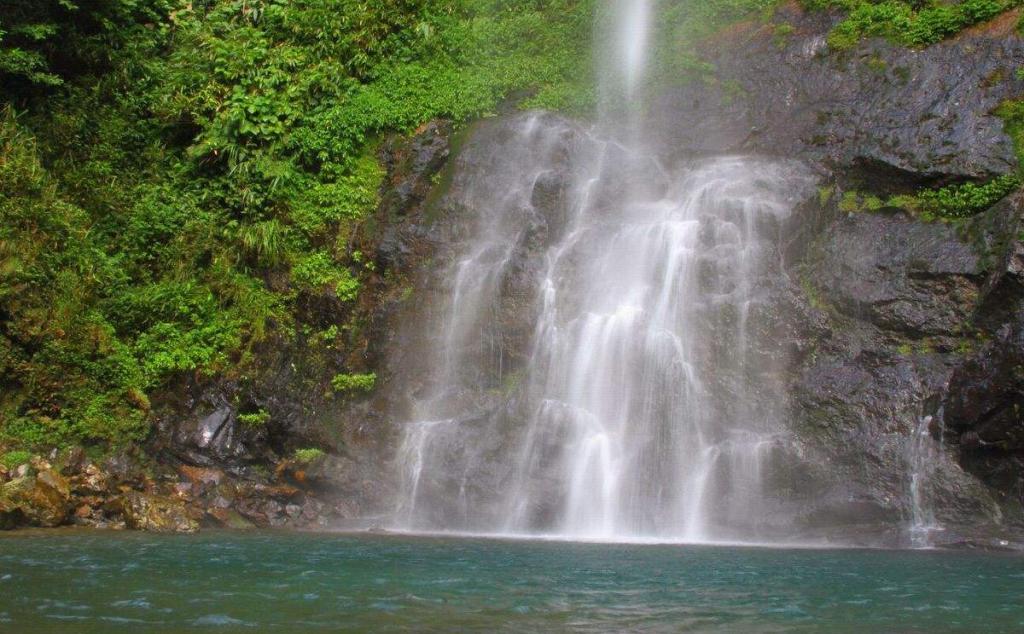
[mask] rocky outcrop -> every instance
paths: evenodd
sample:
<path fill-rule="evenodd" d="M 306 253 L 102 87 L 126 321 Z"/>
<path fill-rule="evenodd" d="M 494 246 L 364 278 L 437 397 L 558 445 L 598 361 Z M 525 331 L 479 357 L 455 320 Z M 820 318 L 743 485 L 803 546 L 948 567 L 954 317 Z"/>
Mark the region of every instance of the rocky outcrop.
<path fill-rule="evenodd" d="M 1018 62 L 1024 55 L 1024 41 L 1015 31 L 1015 14 L 919 51 L 873 39 L 849 51 L 830 51 L 825 37 L 842 16 L 838 13 L 806 12 L 793 2 L 781 6 L 770 24 L 753 20 L 710 38 L 701 52 L 716 68 L 714 81 L 694 81 L 664 94 L 657 109 L 659 140 L 672 153 L 756 152 L 815 161 L 837 170 L 839 177 L 869 181 L 875 187 L 989 177 L 1011 171 L 1017 165 L 1013 146 L 995 112 L 1001 101 L 1024 93 L 1024 82 L 1013 74 Z M 778 25 L 788 26 L 780 36 Z"/>
<path fill-rule="evenodd" d="M 357 237 L 355 248 L 373 261 L 361 280 L 365 288 L 356 304 L 341 304 L 334 296 L 304 296 L 299 319 L 305 326 L 293 338 L 268 341 L 256 348 L 246 375 L 199 379 L 187 376 L 152 400 L 157 432 L 146 450 L 170 469 L 203 469 L 221 474 L 217 485 L 183 475 L 177 492 L 188 504 L 202 508 L 201 521 L 217 525 L 310 526 L 377 514 L 389 493 L 388 460 L 393 443 L 383 395 L 338 393 L 330 383 L 337 374 L 378 371 L 385 382 L 382 355 L 394 338 L 403 304 L 408 301 L 409 272 L 431 253 L 424 209 L 449 156 L 452 125 L 440 120 L 424 126 L 411 136 L 394 135 L 382 144 L 379 158 L 388 172 L 378 209 Z M 314 447 L 326 451 L 328 457 L 309 472 L 285 468 L 296 450 Z M 316 331 L 338 331 L 335 341 L 320 341 Z M 299 485 L 297 493 L 285 493 L 280 484 Z"/>
<path fill-rule="evenodd" d="M 121 511 L 129 528 L 151 532 L 166 533 L 191 533 L 198 531 L 198 522 L 189 516 L 184 505 L 180 502 L 169 498 L 135 491 L 129 491 L 120 498 Z"/>
<path fill-rule="evenodd" d="M 237 529 L 258 527 L 323 528 L 340 519 L 356 517 L 361 509 L 351 500 L 358 500 L 360 491 L 373 490 L 372 483 L 364 479 L 352 479 L 355 470 L 341 458 L 325 455 L 309 463 L 286 459 L 264 475 L 244 479 L 217 468 L 155 462 L 145 455 L 129 453 L 114 454 L 99 461 L 90 460 L 80 448 L 53 454 L 46 459 L 36 456 L 30 462 L 7 471 L 0 470 L 0 529 L 70 525 L 112 529 L 130 529 L 155 532 L 191 533 L 204 526 Z M 337 481 L 345 482 L 342 488 L 335 487 Z"/>
<path fill-rule="evenodd" d="M 852 214 L 839 211 L 837 201 L 848 187 L 884 199 L 916 188 L 1003 175 L 1018 167 L 1013 145 L 995 111 L 1003 100 L 1024 95 L 1024 82 L 1011 72 L 1024 53 L 1024 41 L 1015 31 L 1017 11 L 926 49 L 912 50 L 881 40 L 870 40 L 849 51 L 830 51 L 825 36 L 841 15 L 804 11 L 791 2 L 778 9 L 771 24 L 752 21 L 712 37 L 702 51 L 715 68 L 714 80 L 695 81 L 663 92 L 655 108 L 657 139 L 666 157 L 741 152 L 800 158 L 821 169 L 821 205 L 804 208 L 789 231 L 786 273 L 765 286 L 771 298 L 762 310 L 769 341 L 784 341 L 789 359 L 789 416 L 798 442 L 795 472 L 778 475 L 778 483 L 802 503 L 801 527 L 807 534 L 869 544 L 903 545 L 913 512 L 909 490 L 913 440 L 922 427 L 942 446 L 920 498 L 946 530 L 935 539 L 940 544 L 997 538 L 1022 539 L 1022 471 L 1020 395 L 1022 304 L 1020 224 L 1024 206 L 1019 193 L 972 219 L 956 223 L 926 222 L 894 207 Z"/>
<path fill-rule="evenodd" d="M 911 518 L 909 486 L 912 439 L 925 416 L 935 420 L 929 431 L 945 447 L 927 487 L 925 503 L 947 529 L 940 542 L 1004 533 L 1012 529 L 1020 502 L 1020 479 L 1010 476 L 1019 457 L 1019 448 L 1005 440 L 1022 427 L 1020 418 L 1013 418 L 1013 334 L 1020 328 L 1020 315 L 1013 309 L 1024 296 L 1007 277 L 1016 265 L 992 267 L 995 262 L 1017 262 L 1011 255 L 1020 249 L 1016 230 L 1023 210 L 1019 194 L 959 228 L 939 223 L 925 223 L 898 212 L 839 214 L 811 247 L 803 263 L 795 269 L 805 301 L 823 321 L 826 329 L 800 337 L 811 351 L 794 369 L 791 389 L 794 430 L 830 467 L 826 476 L 832 489 L 820 496 L 808 515 L 809 525 L 849 526 L 850 504 L 861 507 L 860 522 L 900 543 L 898 528 Z M 979 437 L 987 422 L 998 420 L 999 451 L 987 451 Z M 984 234 L 996 226 L 1002 235 Z"/>
<path fill-rule="evenodd" d="M 0 528 L 11 528 L 21 525 L 44 527 L 55 527 L 64 523 L 68 516 L 70 500 L 70 491 L 68 483 L 62 476 L 51 468 L 45 467 L 37 471 L 25 464 L 13 474 L 13 478 L 0 486 Z"/>

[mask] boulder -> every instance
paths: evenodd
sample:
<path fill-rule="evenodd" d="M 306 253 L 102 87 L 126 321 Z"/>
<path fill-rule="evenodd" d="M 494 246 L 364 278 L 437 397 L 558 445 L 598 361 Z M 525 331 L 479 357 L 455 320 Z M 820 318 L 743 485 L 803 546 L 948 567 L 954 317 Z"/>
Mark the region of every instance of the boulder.
<path fill-rule="evenodd" d="M 199 530 L 198 523 L 190 517 L 186 508 L 182 503 L 163 496 L 153 495 L 136 491 L 129 491 L 121 497 L 121 509 L 128 527 L 132 529 L 160 533 L 193 533 Z"/>
<path fill-rule="evenodd" d="M 255 525 L 233 509 L 214 507 L 207 510 L 208 516 L 221 527 L 238 530 L 243 530 L 255 528 Z"/>
<path fill-rule="evenodd" d="M 64 523 L 68 517 L 70 501 L 70 488 L 67 481 L 58 473 L 51 469 L 46 469 L 34 475 L 22 475 L 3 485 L 0 491 L 0 528 L 14 528 L 24 525 L 46 527 L 55 527 Z"/>

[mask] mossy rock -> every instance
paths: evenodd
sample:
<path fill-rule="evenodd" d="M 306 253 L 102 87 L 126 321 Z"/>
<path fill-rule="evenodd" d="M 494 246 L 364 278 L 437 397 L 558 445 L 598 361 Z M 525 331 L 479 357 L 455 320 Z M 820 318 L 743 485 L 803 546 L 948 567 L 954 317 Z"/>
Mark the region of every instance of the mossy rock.
<path fill-rule="evenodd" d="M 147 494 L 136 491 L 131 491 L 122 496 L 121 507 L 127 527 L 137 530 L 160 533 L 193 533 L 198 531 L 199 527 L 198 523 L 190 517 L 184 505 L 177 501 L 165 497 Z"/>
<path fill-rule="evenodd" d="M 54 470 L 44 470 L 34 476 L 27 475 L 11 480 L 0 489 L 0 527 L 9 529 L 24 525 L 47 527 L 55 527 L 64 523 L 68 515 L 70 495 L 70 489 L 66 480 Z"/>

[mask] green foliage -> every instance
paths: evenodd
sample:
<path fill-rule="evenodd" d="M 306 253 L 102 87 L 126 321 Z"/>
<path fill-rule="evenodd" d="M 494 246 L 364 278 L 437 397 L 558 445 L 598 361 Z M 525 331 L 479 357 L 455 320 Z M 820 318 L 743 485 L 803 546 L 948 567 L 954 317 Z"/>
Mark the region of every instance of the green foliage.
<path fill-rule="evenodd" d="M 335 392 L 344 394 L 363 393 L 371 391 L 375 386 L 377 377 L 375 373 L 369 373 L 367 374 L 338 374 L 331 380 L 331 385 Z"/>
<path fill-rule="evenodd" d="M 339 299 L 346 302 L 356 300 L 360 287 L 360 283 L 347 268 L 338 266 L 326 252 L 316 251 L 300 259 L 292 269 L 292 280 L 302 290 L 313 292 L 321 291 L 327 288 L 332 289 Z"/>
<path fill-rule="evenodd" d="M 1024 100 L 1008 100 L 1001 104 L 995 114 L 1003 120 L 1005 132 L 1009 135 L 1014 144 L 1018 160 L 1018 171 L 1024 178 Z"/>
<path fill-rule="evenodd" d="M 949 219 L 970 217 L 988 209 L 1021 186 L 1021 180 L 1016 175 L 1005 175 L 982 184 L 968 183 L 945 187 L 940 189 L 922 191 L 917 196 L 915 210 L 923 215 Z"/>
<path fill-rule="evenodd" d="M 948 3 L 941 0 L 926 0 L 919 2 L 900 0 L 801 0 L 804 6 L 811 9 L 841 8 L 848 12 L 847 17 L 834 28 L 828 39 L 829 45 L 836 50 L 849 49 L 866 37 L 884 37 L 910 47 L 925 47 L 955 35 L 967 27 L 993 19 L 1002 13 L 1022 4 L 1021 0 L 963 0 L 957 3 Z"/>
<path fill-rule="evenodd" d="M 1014 175 L 1005 175 L 980 184 L 966 183 L 935 189 L 925 189 L 913 194 L 896 196 L 889 199 L 887 206 L 904 209 L 926 220 L 950 220 L 968 218 L 990 208 L 1021 185 L 1021 181 Z"/>
<path fill-rule="evenodd" d="M 747 19 L 763 19 L 778 4 L 778 0 L 708 0 L 701 2 L 692 2 L 688 0 L 671 0 L 661 5 L 657 31 L 655 36 L 652 75 L 655 84 L 676 83 L 696 78 L 709 83 L 715 83 L 714 68 L 702 60 L 696 49 L 705 39 L 729 25 Z M 792 26 L 783 24 L 775 27 L 776 41 L 782 44 L 792 31 Z"/>
<path fill-rule="evenodd" d="M 112 65 L 112 49 L 149 48 L 158 43 L 171 12 L 181 3 L 175 0 L 5 0 L 0 18 L 0 84 L 20 87 L 53 88 L 78 75 L 108 68 Z"/>
<path fill-rule="evenodd" d="M 265 409 L 261 409 L 254 413 L 238 414 L 238 421 L 243 425 L 250 428 L 260 428 L 265 427 L 270 420 L 270 415 Z"/>
<path fill-rule="evenodd" d="M 852 191 L 845 192 L 838 205 L 840 211 L 845 213 L 876 212 L 886 208 L 891 209 L 902 209 L 927 221 L 936 220 L 952 220 L 969 218 L 988 209 L 1021 186 L 1022 182 L 1017 176 L 1012 174 L 995 178 L 983 183 L 964 183 L 936 189 L 923 189 L 913 193 L 893 196 L 883 201 L 880 197 Z"/>
<path fill-rule="evenodd" d="M 384 173 L 376 158 L 377 139 L 390 132 L 409 133 L 433 117 L 464 119 L 491 114 L 506 97 L 515 94 L 524 107 L 543 106 L 585 111 L 593 106 L 588 50 L 594 0 L 198 0 L 7 0 L 0 17 L 0 157 L 0 439 L 14 447 L 74 443 L 119 444 L 141 440 L 149 433 L 149 396 L 181 373 L 205 375 L 241 370 L 253 345 L 266 338 L 295 336 L 304 296 L 332 294 L 353 307 L 374 265 L 354 249 L 353 234 L 376 207 Z M 341 392 L 371 389 L 375 376 L 355 375 L 335 385 Z"/>
<path fill-rule="evenodd" d="M 15 468 L 23 464 L 28 463 L 31 459 L 31 453 L 23 450 L 15 450 L 4 453 L 0 460 L 0 464 L 9 469 Z"/>
<path fill-rule="evenodd" d="M 886 205 L 878 196 L 867 194 L 853 190 L 844 192 L 838 203 L 838 209 L 844 213 L 875 212 L 880 210 Z"/>
<path fill-rule="evenodd" d="M 297 463 L 304 465 L 308 465 L 322 458 L 326 455 L 324 451 L 318 448 L 302 448 L 294 451 L 293 456 L 293 460 Z"/>

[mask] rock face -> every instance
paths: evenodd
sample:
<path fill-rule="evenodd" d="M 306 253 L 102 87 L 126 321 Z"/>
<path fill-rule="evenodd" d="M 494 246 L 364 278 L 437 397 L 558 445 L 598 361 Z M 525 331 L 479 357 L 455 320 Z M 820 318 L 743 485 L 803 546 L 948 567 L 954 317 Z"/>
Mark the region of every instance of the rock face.
<path fill-rule="evenodd" d="M 812 351 L 795 370 L 791 389 L 794 427 L 807 444 L 827 457 L 835 487 L 808 521 L 827 523 L 831 514 L 836 524 L 846 523 L 845 500 L 856 500 L 882 531 L 909 519 L 910 440 L 924 416 L 942 418 L 947 428 L 932 432 L 951 446 L 941 457 L 928 501 L 943 524 L 966 534 L 979 527 L 988 530 L 1002 521 L 1002 512 L 996 501 L 1001 495 L 986 488 L 960 466 L 951 412 L 941 404 L 964 388 L 955 379 L 978 353 L 972 350 L 988 336 L 985 297 L 991 279 L 983 268 L 981 257 L 947 225 L 920 223 L 900 213 L 839 217 L 819 238 L 796 273 L 802 277 L 804 294 L 825 324 L 826 336 L 804 335 Z M 988 215 L 1020 211 L 1018 202 L 1008 201 L 1004 207 L 991 210 Z"/>
<path fill-rule="evenodd" d="M 388 172 L 379 207 L 358 238 L 357 249 L 372 258 L 376 270 L 365 274 L 362 298 L 356 305 L 344 304 L 331 295 L 302 297 L 302 322 L 311 328 L 342 332 L 332 344 L 300 332 L 294 339 L 268 342 L 255 351 L 253 364 L 246 378 L 224 377 L 202 381 L 186 378 L 154 400 L 158 432 L 147 450 L 167 464 L 218 471 L 224 481 L 212 488 L 231 488 L 231 492 L 212 496 L 222 501 L 203 521 L 222 524 L 273 526 L 308 526 L 380 513 L 389 494 L 388 460 L 392 437 L 380 395 L 337 394 L 330 384 L 336 374 L 381 371 L 382 353 L 393 339 L 409 282 L 407 274 L 427 256 L 424 206 L 448 157 L 452 127 L 446 121 L 430 122 L 411 137 L 395 135 L 382 144 L 380 160 Z M 303 483 L 294 482 L 295 469 L 282 468 L 296 449 L 323 448 L 330 454 Z M 191 503 L 207 509 L 211 483 L 184 478 L 181 493 Z M 284 495 L 275 488 L 282 481 L 265 476 L 266 469 L 276 470 L 288 484 L 300 484 L 299 495 Z M 263 411 L 266 420 L 255 424 L 246 423 L 244 415 Z M 316 490 L 317 499 L 304 502 L 306 493 Z M 286 513 L 286 506 L 298 504 L 299 512 Z"/>
<path fill-rule="evenodd" d="M 993 112 L 1002 100 L 1024 93 L 1024 84 L 1007 70 L 1024 55 L 1024 43 L 1012 30 L 1016 14 L 918 52 L 876 40 L 844 54 L 828 51 L 824 36 L 839 17 L 825 13 L 807 14 L 788 4 L 777 18 L 794 25 L 793 33 L 780 43 L 771 30 L 752 24 L 713 39 L 706 56 L 718 67 L 716 85 L 693 84 L 666 92 L 658 101 L 654 129 L 666 160 L 695 155 L 741 152 L 798 158 L 819 167 L 822 200 L 805 206 L 782 231 L 785 267 L 761 282 L 766 298 L 749 317 L 765 345 L 755 353 L 787 360 L 788 417 L 794 436 L 789 472 L 774 473 L 772 485 L 799 505 L 797 533 L 849 543 L 905 545 L 915 513 L 927 512 L 944 530 L 932 537 L 937 545 L 1022 537 L 1024 490 L 1021 404 L 1022 316 L 1021 194 L 1015 194 L 972 220 L 953 224 L 926 222 L 893 208 L 851 215 L 840 211 L 836 202 L 850 186 L 882 198 L 920 188 L 1005 174 L 1017 168 L 1013 144 Z M 406 246 L 388 252 L 416 253 L 424 272 L 437 271 L 465 236 L 468 219 L 460 203 L 469 177 L 493 166 L 510 127 L 499 120 L 479 124 L 469 133 L 452 165 L 450 184 L 428 213 L 434 221 L 403 226 Z M 536 187 L 539 216 L 511 267 L 516 271 L 503 291 L 492 336 L 512 373 L 528 345 L 534 311 L 527 283 L 536 272 L 546 227 L 556 226 L 561 176 L 555 171 Z M 382 374 L 414 392 L 428 388 L 422 311 L 439 311 L 444 291 L 429 274 L 416 277 L 415 301 L 397 322 L 408 325 L 387 343 L 395 353 Z M 479 375 L 471 394 L 451 394 L 454 399 L 478 399 L 483 410 L 507 406 L 492 377 Z M 915 495 L 910 482 L 921 458 L 913 454 L 923 432 L 938 449 L 927 457 L 927 476 Z M 500 484 L 501 473 L 468 484 L 481 498 Z M 457 474 L 434 473 L 421 486 L 450 489 Z M 398 420 L 408 417 L 399 394 L 388 396 Z"/>
<path fill-rule="evenodd" d="M 803 12 L 793 3 L 782 6 L 773 21 L 793 26 L 791 34 L 779 39 L 771 27 L 749 23 L 710 40 L 704 54 L 717 68 L 713 85 L 696 82 L 664 92 L 656 107 L 658 139 L 668 156 L 745 151 L 800 158 L 822 168 L 822 206 L 806 211 L 793 233 L 786 274 L 771 285 L 774 308 L 767 308 L 794 352 L 789 379 L 790 419 L 809 466 L 790 479 L 794 495 L 803 497 L 802 529 L 809 534 L 865 543 L 906 544 L 906 526 L 923 504 L 945 530 L 933 537 L 937 544 L 1008 537 L 1020 541 L 1024 530 L 1021 414 L 1022 250 L 1020 230 L 1024 196 L 1019 192 L 971 220 L 954 224 L 928 223 L 893 208 L 874 213 L 842 214 L 835 202 L 849 186 L 883 198 L 922 187 L 1002 175 L 1018 168 L 1013 145 L 994 112 L 1003 100 L 1024 95 L 1024 83 L 1010 71 L 1024 54 L 1024 40 L 1013 30 L 1020 16 L 1017 11 L 924 50 L 911 50 L 876 39 L 847 52 L 829 51 L 825 36 L 841 16 Z M 916 498 L 909 492 L 915 439 L 924 430 L 940 448 L 929 459 L 929 476 Z"/>
<path fill-rule="evenodd" d="M 1017 165 L 1013 146 L 994 111 L 1003 100 L 1022 94 L 1024 82 L 1012 75 L 1017 62 L 1024 54 L 1024 41 L 1014 33 L 1017 13 L 925 49 L 916 51 L 876 39 L 842 54 L 829 50 L 825 35 L 843 16 L 824 12 L 804 13 L 795 2 L 782 6 L 773 21 L 792 27 L 792 33 L 780 39 L 772 27 L 755 21 L 710 39 L 704 50 L 705 58 L 717 67 L 715 85 L 695 82 L 663 95 L 659 110 L 659 140 L 674 151 L 715 153 L 744 151 L 796 157 L 844 169 L 858 168 L 848 175 L 875 181 L 924 182 L 983 177 L 1007 173 Z"/>

